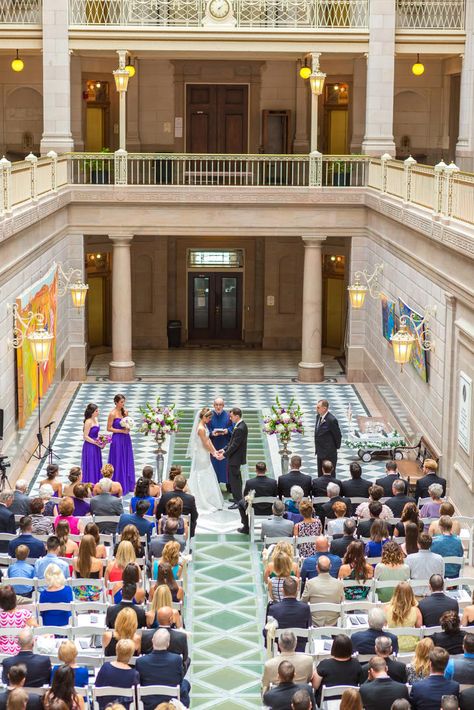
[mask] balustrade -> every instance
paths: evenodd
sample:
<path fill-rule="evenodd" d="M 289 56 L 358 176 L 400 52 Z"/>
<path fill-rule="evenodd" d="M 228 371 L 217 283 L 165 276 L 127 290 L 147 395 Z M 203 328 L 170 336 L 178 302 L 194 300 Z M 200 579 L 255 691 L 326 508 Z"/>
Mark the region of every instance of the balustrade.
<path fill-rule="evenodd" d="M 13 24 L 40 25 L 42 21 L 42 0 L 0 0 L 0 23 L 5 24 Z"/>

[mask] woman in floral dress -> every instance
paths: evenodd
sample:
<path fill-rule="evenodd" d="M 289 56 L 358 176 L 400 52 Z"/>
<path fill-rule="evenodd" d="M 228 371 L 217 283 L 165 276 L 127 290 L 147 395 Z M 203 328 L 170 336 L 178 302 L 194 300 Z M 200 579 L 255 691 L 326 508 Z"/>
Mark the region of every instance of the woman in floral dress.
<path fill-rule="evenodd" d="M 294 529 L 294 535 L 298 537 L 317 536 L 321 535 L 322 531 L 322 525 L 320 519 L 313 514 L 313 506 L 310 500 L 305 499 L 300 502 L 299 511 L 303 517 L 303 521 L 295 524 Z M 299 555 L 304 558 L 316 554 L 316 545 L 312 542 L 305 542 L 298 546 Z"/>

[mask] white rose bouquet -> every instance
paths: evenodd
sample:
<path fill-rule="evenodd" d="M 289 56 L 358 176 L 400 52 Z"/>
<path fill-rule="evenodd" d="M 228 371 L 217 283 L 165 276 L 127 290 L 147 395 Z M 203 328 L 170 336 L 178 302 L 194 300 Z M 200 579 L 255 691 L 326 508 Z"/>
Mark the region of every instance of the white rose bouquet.
<path fill-rule="evenodd" d="M 276 404 L 272 406 L 272 414 L 264 418 L 263 431 L 268 435 L 272 435 L 277 434 L 281 441 L 290 441 L 292 433 L 304 434 L 303 417 L 303 413 L 299 405 L 294 403 L 294 399 L 292 399 L 287 407 L 283 407 L 280 402 L 278 397 L 276 397 Z"/>

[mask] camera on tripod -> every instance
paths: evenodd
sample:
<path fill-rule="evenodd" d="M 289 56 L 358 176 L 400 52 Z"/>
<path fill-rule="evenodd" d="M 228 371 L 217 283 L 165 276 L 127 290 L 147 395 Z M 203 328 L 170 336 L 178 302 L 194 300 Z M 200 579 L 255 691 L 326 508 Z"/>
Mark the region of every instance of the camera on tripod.
<path fill-rule="evenodd" d="M 12 463 L 4 461 L 9 458 L 8 455 L 1 455 L 0 453 L 0 470 L 4 472 L 5 472 L 6 468 L 10 467 Z"/>
<path fill-rule="evenodd" d="M 11 489 L 11 487 L 7 475 L 7 468 L 11 466 L 11 463 L 5 460 L 9 458 L 8 455 L 4 455 L 0 454 L 0 491 L 3 491 L 5 488 L 7 482 Z"/>

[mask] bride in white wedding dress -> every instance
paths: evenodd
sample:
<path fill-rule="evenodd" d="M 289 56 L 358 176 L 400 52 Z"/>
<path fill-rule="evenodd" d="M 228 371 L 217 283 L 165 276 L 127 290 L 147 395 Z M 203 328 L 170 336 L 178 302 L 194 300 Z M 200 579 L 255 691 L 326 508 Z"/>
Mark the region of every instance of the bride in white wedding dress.
<path fill-rule="evenodd" d="M 188 481 L 189 487 L 196 500 L 197 509 L 199 513 L 211 513 L 224 508 L 224 502 L 220 486 L 210 459 L 211 455 L 219 459 L 219 455 L 212 443 L 207 426 L 212 417 L 212 411 L 206 406 L 200 411 L 195 420 L 188 447 L 187 456 L 192 458 L 190 476 Z"/>

